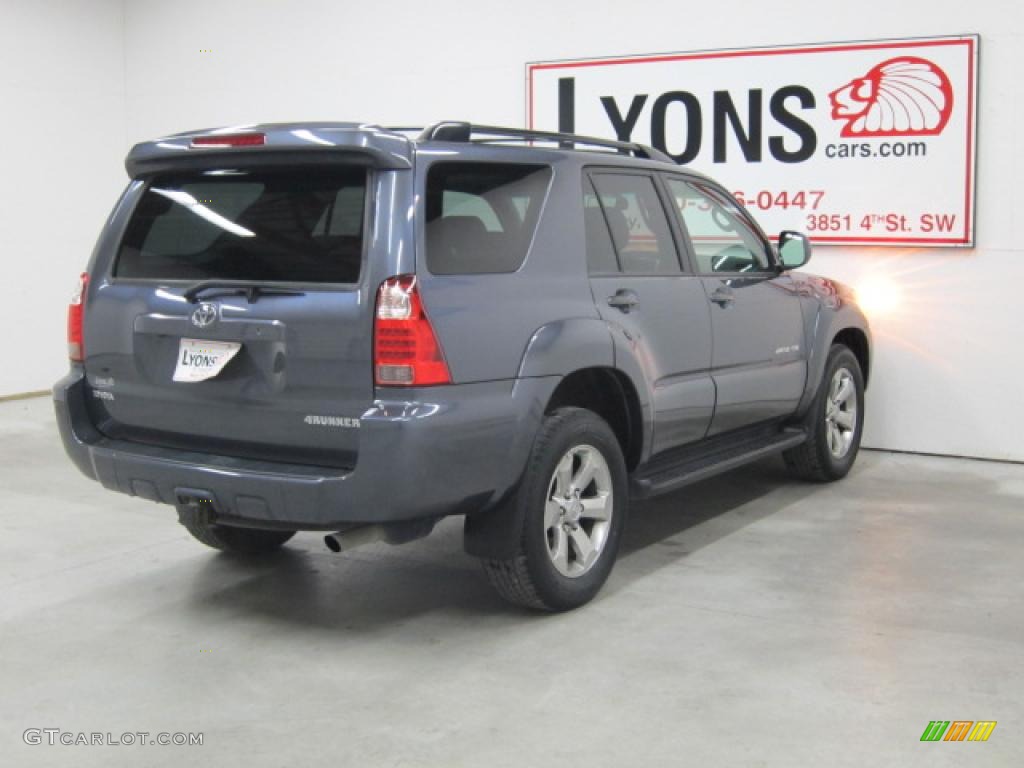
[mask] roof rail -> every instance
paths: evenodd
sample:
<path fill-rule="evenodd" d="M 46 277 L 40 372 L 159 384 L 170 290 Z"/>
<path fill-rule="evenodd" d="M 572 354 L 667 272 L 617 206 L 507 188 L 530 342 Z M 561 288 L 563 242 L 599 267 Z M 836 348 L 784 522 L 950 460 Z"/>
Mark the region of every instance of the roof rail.
<path fill-rule="evenodd" d="M 482 143 L 519 140 L 524 141 L 534 140 L 556 142 L 563 148 L 572 149 L 577 145 L 582 145 L 612 149 L 621 154 L 631 155 L 638 158 L 654 160 L 676 164 L 666 153 L 642 144 L 567 133 L 472 124 L 468 122 L 444 121 L 425 127 L 416 141 L 478 142 Z"/>

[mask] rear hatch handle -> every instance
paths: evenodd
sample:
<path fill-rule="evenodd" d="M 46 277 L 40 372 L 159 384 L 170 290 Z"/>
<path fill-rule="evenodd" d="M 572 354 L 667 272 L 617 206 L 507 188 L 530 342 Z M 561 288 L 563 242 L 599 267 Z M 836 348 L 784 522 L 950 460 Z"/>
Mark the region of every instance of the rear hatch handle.
<path fill-rule="evenodd" d="M 260 296 L 299 296 L 304 295 L 303 291 L 294 289 L 253 284 L 247 285 L 240 285 L 236 282 L 212 280 L 206 280 L 194 284 L 183 292 L 183 297 L 192 304 L 198 302 L 201 294 L 209 290 L 218 289 L 217 296 L 232 295 L 238 295 L 245 296 L 249 304 L 255 303 Z"/>

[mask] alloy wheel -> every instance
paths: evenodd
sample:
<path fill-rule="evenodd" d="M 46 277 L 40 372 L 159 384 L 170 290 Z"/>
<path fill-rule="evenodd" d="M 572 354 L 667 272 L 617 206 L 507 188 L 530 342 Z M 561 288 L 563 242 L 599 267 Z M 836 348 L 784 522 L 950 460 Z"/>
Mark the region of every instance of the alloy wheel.
<path fill-rule="evenodd" d="M 825 419 L 826 423 L 826 436 L 830 452 L 835 459 L 841 459 L 847 455 L 855 439 L 857 424 L 857 396 L 855 380 L 847 368 L 841 366 L 835 373 L 832 379 L 826 401 Z"/>
<path fill-rule="evenodd" d="M 607 542 L 613 510 L 613 493 L 611 473 L 606 461 L 598 449 L 589 445 L 578 445 L 567 451 L 557 465 L 550 481 L 545 505 L 544 524 L 548 553 L 557 571 L 565 577 L 575 578 L 587 573 L 598 560 Z"/>

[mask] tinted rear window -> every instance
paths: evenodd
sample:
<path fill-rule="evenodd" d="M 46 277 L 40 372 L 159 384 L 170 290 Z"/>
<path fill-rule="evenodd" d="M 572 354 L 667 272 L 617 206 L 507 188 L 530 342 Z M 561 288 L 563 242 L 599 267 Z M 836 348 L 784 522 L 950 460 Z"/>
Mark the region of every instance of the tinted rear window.
<path fill-rule="evenodd" d="M 648 176 L 616 173 L 598 173 L 592 177 L 617 252 L 621 270 L 626 273 L 643 274 L 677 274 L 680 270 L 680 264 L 665 211 L 660 201 L 652 178 Z"/>
<path fill-rule="evenodd" d="M 431 167 L 427 180 L 426 219 L 426 253 L 428 270 L 434 274 L 508 273 L 517 271 L 524 261 L 535 230 L 552 172 L 548 166 L 492 163 L 437 163 Z"/>
<path fill-rule="evenodd" d="M 362 260 L 366 173 L 364 169 L 249 171 L 224 170 L 158 177 L 148 184 L 130 222 L 115 265 L 114 276 L 126 278 L 202 280 L 207 279 L 320 283 L 357 283 Z"/>

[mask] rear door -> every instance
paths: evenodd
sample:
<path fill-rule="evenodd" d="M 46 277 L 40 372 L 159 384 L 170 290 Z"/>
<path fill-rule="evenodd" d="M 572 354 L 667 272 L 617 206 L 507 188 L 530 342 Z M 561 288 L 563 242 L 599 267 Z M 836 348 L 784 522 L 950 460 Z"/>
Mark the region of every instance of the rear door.
<path fill-rule="evenodd" d="M 794 411 L 803 392 L 806 373 L 802 308 L 793 278 L 775 269 L 767 242 L 729 195 L 707 184 L 677 176 L 666 176 L 666 185 L 685 226 L 696 270 L 703 282 L 711 312 L 713 335 L 712 371 L 717 391 L 716 407 L 709 434 L 714 434 L 790 415 Z"/>
<path fill-rule="evenodd" d="M 279 169 L 213 168 L 154 176 L 133 193 L 137 199 L 116 251 L 108 255 L 86 317 L 85 369 L 93 392 L 91 403 L 98 429 L 112 437 L 229 456 L 334 466 L 353 466 L 358 449 L 359 417 L 372 402 L 372 300 L 364 285 L 371 172 L 364 167 L 340 166 Z M 235 352 L 219 372 L 196 370 L 224 350 Z"/>
<path fill-rule="evenodd" d="M 711 361 L 711 330 L 708 306 L 700 280 L 684 270 L 661 196 L 653 176 L 644 173 L 594 170 L 584 180 L 584 211 L 591 287 L 600 316 L 618 331 L 642 367 L 651 387 L 654 415 L 652 454 L 702 438 L 708 428 L 714 405 L 714 389 L 709 372 Z"/>

